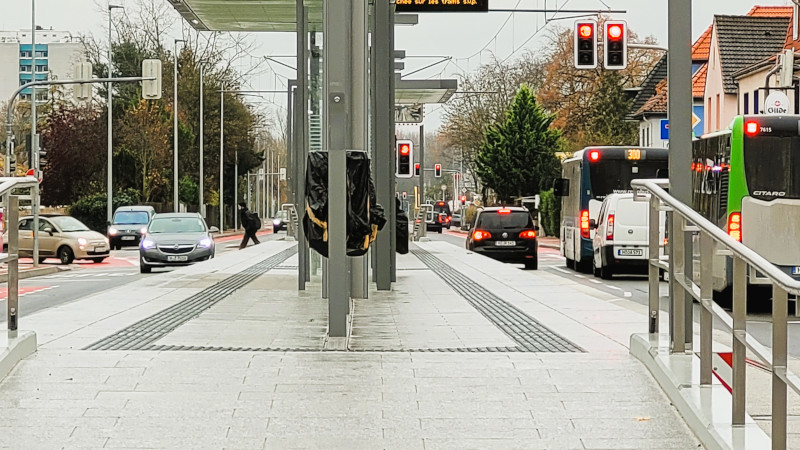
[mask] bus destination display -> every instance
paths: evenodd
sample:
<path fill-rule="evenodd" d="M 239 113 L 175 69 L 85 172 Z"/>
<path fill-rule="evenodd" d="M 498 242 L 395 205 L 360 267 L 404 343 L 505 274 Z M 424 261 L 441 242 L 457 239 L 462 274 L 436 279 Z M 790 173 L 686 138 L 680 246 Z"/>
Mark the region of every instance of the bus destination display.
<path fill-rule="evenodd" d="M 396 0 L 396 13 L 416 13 L 439 12 L 488 12 L 488 4 L 489 0 Z"/>
<path fill-rule="evenodd" d="M 644 160 L 646 155 L 646 151 L 639 149 L 627 149 L 626 152 L 626 158 L 629 160 L 633 161 Z"/>

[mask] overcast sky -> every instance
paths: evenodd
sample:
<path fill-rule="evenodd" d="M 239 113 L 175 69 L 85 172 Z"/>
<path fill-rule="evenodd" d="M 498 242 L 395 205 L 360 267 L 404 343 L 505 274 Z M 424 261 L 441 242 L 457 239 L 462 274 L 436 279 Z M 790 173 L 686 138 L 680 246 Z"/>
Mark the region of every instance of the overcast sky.
<path fill-rule="evenodd" d="M 465 71 L 471 71 L 495 54 L 499 59 L 511 58 L 527 49 L 535 50 L 547 44 L 546 33 L 557 26 L 571 27 L 575 19 L 551 20 L 575 14 L 547 14 L 547 25 L 543 13 L 520 12 L 515 14 L 492 12 L 477 14 L 422 14 L 418 26 L 397 28 L 396 47 L 407 51 L 406 73 L 436 62 L 447 56 L 453 56 L 452 62 L 440 64 L 416 74 L 411 78 L 452 78 Z M 667 0 L 490 0 L 490 9 L 554 9 L 571 10 L 588 9 L 593 10 L 604 9 L 623 10 L 627 13 L 614 14 L 613 18 L 627 20 L 630 29 L 641 36 L 653 35 L 662 45 L 667 43 Z M 98 5 L 106 5 L 103 0 L 36 0 L 37 24 L 46 28 L 70 31 L 76 34 L 104 35 L 107 18 Z M 744 14 L 754 5 L 789 5 L 791 0 L 694 0 L 692 13 L 693 39 L 710 25 L 714 14 Z M 31 11 L 30 0 L 3 0 L 5 4 L 0 19 L 0 29 L 6 30 L 31 29 Z M 294 37 L 290 34 L 264 34 L 255 37 L 260 46 L 257 56 L 294 54 Z M 294 76 L 293 71 L 272 62 L 267 73 L 252 81 L 252 88 L 265 90 L 286 89 L 285 80 Z M 429 114 L 425 123 L 429 130 L 439 126 L 438 108 L 428 107 Z M 284 105 L 284 96 L 268 95 L 266 99 L 279 112 Z M 114 0 L 115 4 L 130 4 L 134 0 Z M 292 60 L 283 60 L 293 65 Z"/>

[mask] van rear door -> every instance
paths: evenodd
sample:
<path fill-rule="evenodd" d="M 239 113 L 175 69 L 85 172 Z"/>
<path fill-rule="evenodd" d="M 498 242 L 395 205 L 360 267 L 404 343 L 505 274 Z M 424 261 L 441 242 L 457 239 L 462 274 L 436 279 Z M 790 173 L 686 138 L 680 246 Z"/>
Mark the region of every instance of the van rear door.
<path fill-rule="evenodd" d="M 634 201 L 633 198 L 620 198 L 613 213 L 615 214 L 614 223 L 614 245 L 629 245 L 648 246 L 648 238 L 649 203 Z"/>

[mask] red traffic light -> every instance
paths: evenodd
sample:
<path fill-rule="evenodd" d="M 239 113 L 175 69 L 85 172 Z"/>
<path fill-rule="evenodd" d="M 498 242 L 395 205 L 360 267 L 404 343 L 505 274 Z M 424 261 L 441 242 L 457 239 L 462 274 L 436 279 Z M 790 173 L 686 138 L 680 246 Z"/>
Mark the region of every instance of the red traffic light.
<path fill-rule="evenodd" d="M 589 38 L 593 36 L 594 32 L 594 28 L 592 24 L 580 24 L 578 30 L 579 36 L 583 38 Z"/>
<path fill-rule="evenodd" d="M 435 166 L 435 170 L 441 170 L 441 166 L 440 164 L 436 164 Z"/>
<path fill-rule="evenodd" d="M 410 153 L 410 146 L 407 144 L 401 144 L 399 150 L 401 155 L 406 156 Z"/>
<path fill-rule="evenodd" d="M 621 39 L 623 34 L 623 27 L 619 24 L 612 24 L 607 27 L 607 35 L 609 39 L 616 40 Z"/>

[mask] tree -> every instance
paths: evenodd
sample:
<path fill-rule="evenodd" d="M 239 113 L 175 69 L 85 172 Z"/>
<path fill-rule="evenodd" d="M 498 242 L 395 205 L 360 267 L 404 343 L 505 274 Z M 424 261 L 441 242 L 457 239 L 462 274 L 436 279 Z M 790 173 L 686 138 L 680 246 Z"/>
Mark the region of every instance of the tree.
<path fill-rule="evenodd" d="M 135 186 L 140 190 L 142 198 L 145 202 L 152 202 L 156 200 L 156 196 L 163 187 L 158 172 L 165 167 L 171 167 L 171 142 L 169 138 L 171 125 L 159 103 L 141 100 L 135 107 L 129 110 L 119 122 L 118 141 L 123 150 L 128 152 L 132 157 L 135 167 L 127 167 L 127 171 L 134 171 L 139 175 Z"/>
<path fill-rule="evenodd" d="M 546 114 L 537 103 L 534 94 L 527 85 L 522 85 L 517 94 L 504 120 L 490 126 L 485 135 L 485 140 L 476 157 L 476 172 L 486 186 L 494 190 L 500 202 L 510 202 L 516 197 L 535 195 L 548 187 L 558 172 L 559 162 L 555 154 L 560 148 L 560 130 L 550 129 L 555 116 Z"/>
<path fill-rule="evenodd" d="M 638 139 L 638 128 L 636 124 L 625 120 L 625 116 L 629 113 L 632 101 L 623 90 L 621 76 L 618 71 L 603 71 L 600 76 L 595 94 L 592 98 L 589 109 L 591 113 L 588 131 L 589 140 L 596 145 L 631 145 L 636 143 Z"/>

